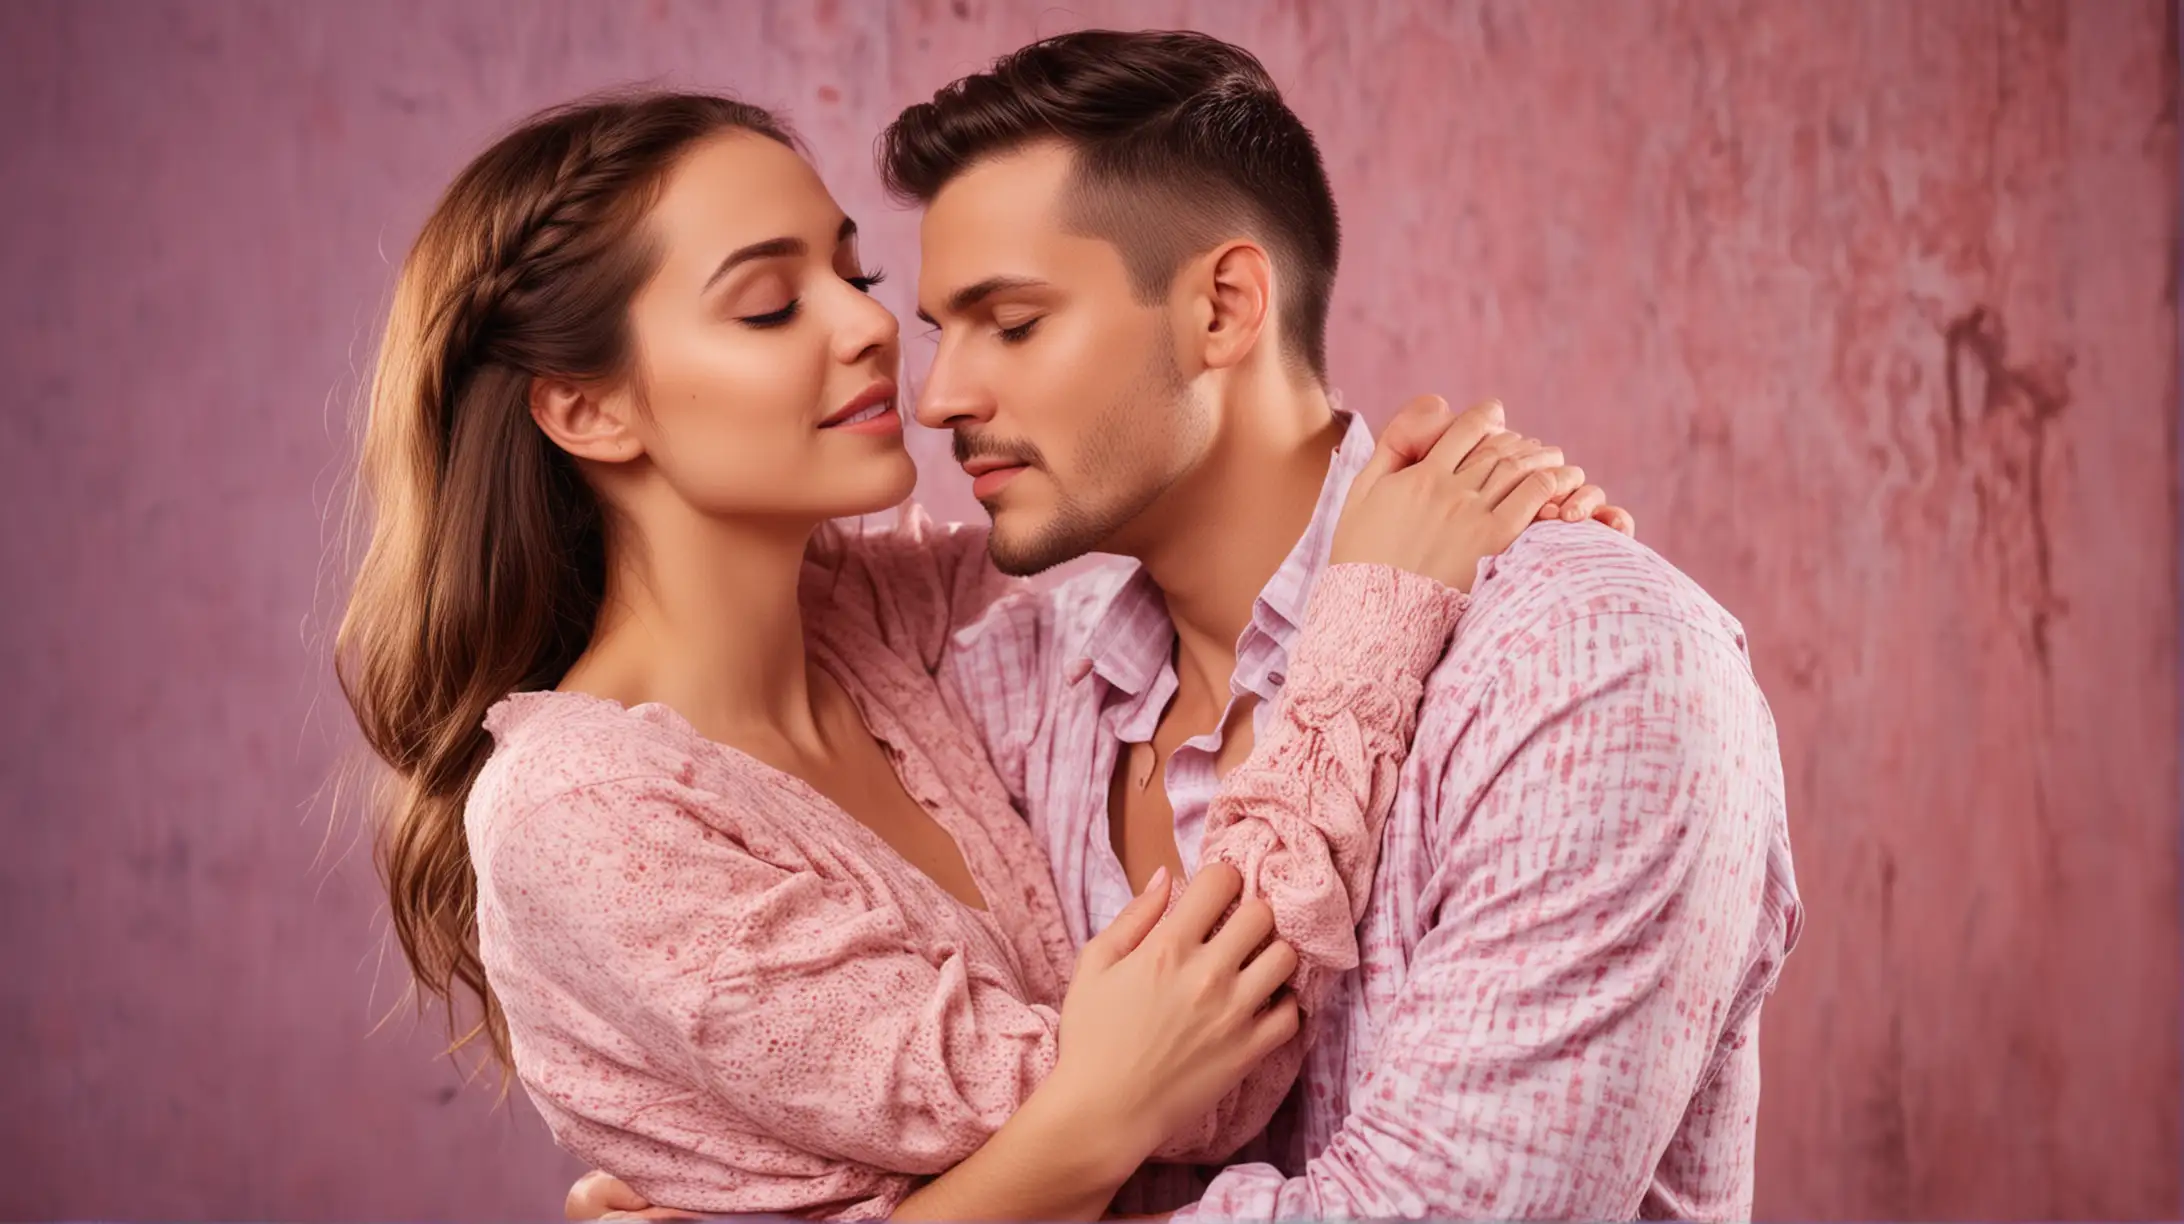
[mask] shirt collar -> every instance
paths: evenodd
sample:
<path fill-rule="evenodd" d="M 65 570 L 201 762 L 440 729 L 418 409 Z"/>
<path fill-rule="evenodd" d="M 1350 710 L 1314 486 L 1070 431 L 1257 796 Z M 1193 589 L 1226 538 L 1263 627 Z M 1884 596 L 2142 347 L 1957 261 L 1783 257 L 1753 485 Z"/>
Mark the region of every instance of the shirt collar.
<path fill-rule="evenodd" d="M 1094 671 L 1111 686 L 1133 696 L 1143 696 L 1170 658 L 1174 633 L 1161 592 L 1141 563 L 1132 562 L 1099 612 L 1085 641 L 1084 654 L 1071 678 L 1073 682 Z"/>
<path fill-rule="evenodd" d="M 1375 446 L 1372 432 L 1360 417 L 1337 409 L 1336 418 L 1344 424 L 1344 434 L 1333 455 L 1310 522 L 1254 603 L 1252 624 L 1245 631 L 1247 639 L 1255 630 L 1269 636 L 1284 655 L 1302 622 L 1311 587 L 1326 564 L 1335 527 L 1353 481 L 1369 460 Z M 1143 696 L 1172 658 L 1174 631 L 1159 589 L 1141 565 L 1133 562 L 1094 620 L 1072 681 L 1096 671 L 1111 686 L 1133 696 Z"/>
<path fill-rule="evenodd" d="M 1361 417 L 1338 410 L 1337 419 L 1345 423 L 1344 434 L 1334 453 L 1311 519 L 1295 544 L 1254 602 L 1253 625 L 1273 637 L 1285 653 L 1294 635 L 1302 625 L 1310 591 L 1327 562 L 1334 531 L 1354 480 L 1367 464 L 1374 450 L 1374 436 Z"/>

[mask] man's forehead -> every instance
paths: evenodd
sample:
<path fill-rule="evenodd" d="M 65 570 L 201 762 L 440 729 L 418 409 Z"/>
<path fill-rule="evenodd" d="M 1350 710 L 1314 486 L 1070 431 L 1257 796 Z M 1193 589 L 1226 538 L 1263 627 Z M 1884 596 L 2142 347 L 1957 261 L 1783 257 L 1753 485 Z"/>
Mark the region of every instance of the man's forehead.
<path fill-rule="evenodd" d="M 950 181 L 927 206 L 920 225 L 921 251 L 918 296 L 922 314 L 951 309 L 951 300 L 974 288 L 1001 281 L 1007 287 L 1065 276 L 1088 258 L 1103 263 L 1112 253 L 1104 240 L 1090 238 L 1070 225 L 1062 205 L 1072 167 L 1071 154 L 1056 142 L 1047 142 L 984 159 Z"/>
<path fill-rule="evenodd" d="M 1071 164 L 1067 154 L 1054 146 L 1045 144 L 981 159 L 947 182 L 926 206 L 920 229 L 929 257 L 954 258 L 984 246 L 1034 242 L 1059 232 L 1065 221 L 1060 207 Z"/>
<path fill-rule="evenodd" d="M 1074 154 L 1059 141 L 1041 140 L 981 157 L 953 176 L 934 196 L 927 213 L 987 215 L 997 213 L 1040 218 L 1051 214 L 1074 167 Z"/>

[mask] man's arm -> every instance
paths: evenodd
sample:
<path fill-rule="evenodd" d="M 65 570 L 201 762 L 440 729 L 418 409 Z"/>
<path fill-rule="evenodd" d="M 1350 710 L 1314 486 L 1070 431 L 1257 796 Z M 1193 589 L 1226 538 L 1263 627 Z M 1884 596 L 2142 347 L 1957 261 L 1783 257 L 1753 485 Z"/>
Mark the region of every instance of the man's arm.
<path fill-rule="evenodd" d="M 1743 1025 L 1767 988 L 1795 908 L 1785 873 L 1773 870 L 1784 796 L 1771 722 L 1739 647 L 1719 635 L 1656 613 L 1564 609 L 1559 623 L 1510 635 L 1492 689 L 1461 736 L 1435 799 L 1440 860 L 1421 908 L 1436 915 L 1374 1046 L 1372 1067 L 1334 1140 L 1293 1180 L 1262 1164 L 1228 1169 L 1190 1213 L 1223 1218 L 1633 1218 L 1689 1104 L 1725 1058 L 1723 1032 Z M 1750 1139 L 1747 1118 L 1742 1186 L 1748 1211 Z"/>

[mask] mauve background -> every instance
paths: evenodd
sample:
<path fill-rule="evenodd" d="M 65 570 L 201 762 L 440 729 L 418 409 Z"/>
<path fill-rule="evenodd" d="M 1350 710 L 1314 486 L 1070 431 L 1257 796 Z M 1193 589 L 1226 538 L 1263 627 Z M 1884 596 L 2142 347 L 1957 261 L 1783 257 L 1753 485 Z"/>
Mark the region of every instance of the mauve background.
<path fill-rule="evenodd" d="M 9 848 L 0 859 L 0 1218 L 479 1219 L 553 1216 L 570 1173 L 518 1096 L 505 1112 L 435 1057 L 438 1027 L 409 1019 L 353 819 L 330 833 L 326 777 L 353 742 L 323 654 L 343 575 L 328 561 L 354 404 L 394 266 L 441 184 L 497 130 L 538 106 L 632 79 L 727 87 L 789 111 L 892 279 L 883 295 L 906 315 L 915 278 L 915 221 L 877 198 L 868 147 L 893 110 L 1020 42 L 1080 25 L 1197 26 L 1262 55 L 1326 149 L 1349 235 L 1332 336 L 1336 382 L 1375 420 L 1412 392 L 1505 396 L 1530 430 L 1564 442 L 1638 514 L 1645 537 L 1743 617 L 1782 732 L 1809 933 L 1769 1011 L 1758 1211 L 1763 1218 L 2175 1218 L 2180 1202 L 2177 388 L 2177 32 L 2174 0 L 1512 3 L 111 3 L 0 5 L 4 424 L 0 458 L 0 766 Z M 928 501 L 972 512 L 927 435 Z"/>

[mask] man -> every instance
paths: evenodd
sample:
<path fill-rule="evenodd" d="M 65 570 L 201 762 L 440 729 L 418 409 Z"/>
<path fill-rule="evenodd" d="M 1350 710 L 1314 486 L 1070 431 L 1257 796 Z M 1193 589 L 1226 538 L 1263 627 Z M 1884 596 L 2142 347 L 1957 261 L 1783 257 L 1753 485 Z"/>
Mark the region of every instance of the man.
<path fill-rule="evenodd" d="M 882 138 L 882 170 L 895 194 L 924 205 L 919 302 L 940 343 L 917 416 L 946 430 L 992 521 L 991 554 L 1004 570 L 1030 574 L 1093 551 L 1136 562 L 1003 604 L 960 637 L 953 679 L 1050 857 L 1075 938 L 1099 931 L 1159 867 L 1193 867 L 1210 797 L 1273 713 L 1290 647 L 1348 488 L 1373 448 L 1363 423 L 1337 412 L 1326 384 L 1325 326 L 1340 240 L 1335 207 L 1313 140 L 1252 55 L 1202 34 L 1091 32 L 1037 42 L 907 110 Z M 1298 1091 L 1254 1162 L 1223 1169 L 1181 1213 L 1215 1217 L 1742 1218 L 1751 1212 L 1759 1012 L 1799 927 L 1775 734 L 1735 621 L 1673 567 L 1624 536 L 1588 523 L 1544 523 L 1484 565 L 1450 650 L 1431 678 L 1357 936 L 1361 960 L 1321 1005 Z"/>

